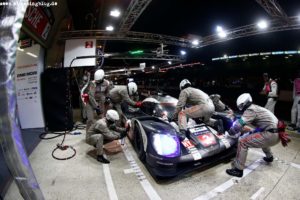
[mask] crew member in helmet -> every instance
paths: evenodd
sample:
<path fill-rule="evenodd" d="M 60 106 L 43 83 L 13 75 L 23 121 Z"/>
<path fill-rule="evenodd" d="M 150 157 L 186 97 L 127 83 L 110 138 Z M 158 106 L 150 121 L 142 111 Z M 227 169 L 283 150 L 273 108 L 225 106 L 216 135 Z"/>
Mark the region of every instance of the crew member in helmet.
<path fill-rule="evenodd" d="M 267 162 L 273 162 L 273 155 L 271 151 L 270 147 L 276 145 L 279 141 L 278 124 L 278 120 L 274 114 L 270 111 L 260 106 L 253 104 L 251 95 L 248 93 L 244 93 L 238 97 L 237 102 L 237 106 L 239 110 L 243 111 L 241 118 L 235 121 L 229 131 L 228 130 L 229 137 L 234 136 L 239 136 L 245 125 L 251 125 L 256 127 L 257 132 L 245 134 L 239 137 L 238 146 L 236 157 L 233 163 L 233 168 L 226 170 L 227 174 L 234 176 L 241 177 L 243 176 L 243 170 L 245 167 L 245 163 L 246 161 L 248 148 L 262 148 L 263 152 L 265 153 L 266 157 L 262 158 Z"/>
<path fill-rule="evenodd" d="M 126 128 L 117 127 L 116 125 L 116 121 L 118 121 L 119 117 L 118 113 L 114 110 L 111 109 L 106 111 L 106 117 L 104 117 L 98 120 L 93 124 L 91 126 L 88 130 L 86 136 L 86 142 L 91 145 L 96 147 L 97 151 L 97 159 L 99 162 L 106 163 L 110 163 L 110 161 L 106 159 L 103 155 L 104 154 L 103 149 L 103 144 L 106 143 L 110 142 L 114 140 L 119 139 L 126 137 L 127 133 L 127 132 Z"/>
<path fill-rule="evenodd" d="M 89 85 L 87 89 L 88 98 L 87 107 L 86 105 L 87 115 L 87 131 L 89 127 L 94 121 L 94 110 L 100 117 L 100 118 L 104 117 L 106 113 L 107 107 L 105 104 L 105 100 L 108 95 L 110 89 L 113 87 L 108 80 L 104 79 L 105 74 L 103 70 L 102 69 L 98 69 L 94 74 L 94 80 L 89 82 Z"/>
<path fill-rule="evenodd" d="M 115 86 L 111 91 L 110 89 L 109 96 L 110 100 L 114 107 L 122 118 L 123 115 L 121 107 L 121 103 L 126 102 L 128 105 L 136 107 L 141 107 L 142 103 L 143 102 L 137 101 L 137 102 L 131 99 L 130 96 L 134 96 L 137 92 L 137 86 L 135 82 L 130 82 L 126 85 Z"/>
<path fill-rule="evenodd" d="M 269 77 L 268 73 L 264 73 L 263 75 L 264 81 L 265 83 L 263 88 L 261 92 L 261 94 L 266 95 L 267 97 L 267 102 L 265 106 L 265 108 L 269 110 L 273 113 L 275 112 L 275 106 L 277 101 L 278 95 L 278 85 L 276 81 Z"/>
<path fill-rule="evenodd" d="M 213 103 L 215 107 L 215 111 L 218 112 L 226 112 L 224 111 L 232 112 L 232 110 L 225 104 L 221 101 L 221 95 L 217 94 L 213 94 L 209 96 L 213 102 Z"/>
<path fill-rule="evenodd" d="M 187 117 L 192 118 L 202 118 L 204 123 L 209 124 L 207 125 L 215 126 L 216 122 L 217 121 L 211 118 L 215 110 L 215 108 L 212 101 L 208 95 L 204 92 L 198 89 L 191 87 L 191 84 L 189 80 L 185 79 L 180 82 L 180 83 L 179 87 L 181 91 L 179 97 L 178 104 L 177 102 L 176 108 L 173 119 L 176 119 L 178 116 L 178 124 L 180 131 L 183 135 L 184 137 L 187 129 Z M 188 107 L 186 109 L 186 106 L 190 106 Z"/>

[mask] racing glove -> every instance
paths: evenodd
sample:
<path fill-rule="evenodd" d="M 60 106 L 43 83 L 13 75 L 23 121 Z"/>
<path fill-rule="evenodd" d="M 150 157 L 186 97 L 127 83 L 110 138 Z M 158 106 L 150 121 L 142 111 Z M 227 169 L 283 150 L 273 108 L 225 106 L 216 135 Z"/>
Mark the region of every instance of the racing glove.
<path fill-rule="evenodd" d="M 137 101 L 139 102 L 136 102 L 135 106 L 137 107 L 141 107 L 142 106 L 142 102 L 141 101 Z"/>
<path fill-rule="evenodd" d="M 89 99 L 89 95 L 87 94 L 82 94 L 82 96 L 81 96 L 84 103 L 88 103 Z"/>
<path fill-rule="evenodd" d="M 95 108 L 95 110 L 98 116 L 102 113 L 99 107 Z"/>

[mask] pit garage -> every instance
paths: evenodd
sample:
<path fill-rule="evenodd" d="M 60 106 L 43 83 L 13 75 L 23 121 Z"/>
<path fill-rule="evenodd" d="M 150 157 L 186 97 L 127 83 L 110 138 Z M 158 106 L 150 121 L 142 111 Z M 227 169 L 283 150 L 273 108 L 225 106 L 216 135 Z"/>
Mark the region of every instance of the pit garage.
<path fill-rule="evenodd" d="M 299 1 L 253 0 L 221 2 L 214 0 L 206 3 L 195 1 L 186 2 L 182 0 L 153 0 L 109 1 L 87 0 L 41 1 L 37 0 L 25 1 L 8 0 L 0 3 L 1 16 L 0 21 L 0 49 L 2 57 L 0 64 L 1 115 L 0 122 L 0 199 L 10 200 L 23 199 L 99 199 L 107 200 L 136 199 L 162 200 L 167 199 L 286 199 L 299 199 L 300 141 L 300 109 L 297 103 L 300 58 L 299 41 L 300 18 L 297 10 L 300 6 Z M 283 133 L 288 142 L 286 147 L 280 142 L 270 148 L 273 154 L 271 162 L 261 148 L 248 148 L 246 163 L 241 176 L 230 176 L 225 170 L 238 169 L 235 157 L 239 154 L 243 138 L 265 131 L 252 124 L 244 124 L 246 110 L 255 104 L 273 118 L 287 125 L 265 130 L 279 135 Z M 101 96 L 107 104 L 92 109 L 93 119 L 91 123 L 86 107 L 91 100 L 91 83 L 97 79 L 97 70 L 103 70 L 103 77 L 112 86 L 109 91 L 123 86 L 135 105 L 125 102 L 120 103 L 121 114 L 111 95 Z M 194 118 L 187 115 L 187 124 L 181 124 L 183 110 L 194 108 L 188 104 L 176 113 L 181 100 L 181 92 L 190 87 L 202 90 L 215 106 L 210 118 L 216 122 L 210 125 L 205 119 L 206 115 Z M 101 119 L 110 120 L 107 114 L 109 109 L 116 109 L 119 113 L 114 126 L 107 126 L 110 131 L 116 126 L 123 128 L 122 137 L 104 142 L 104 158 L 108 163 L 99 158 L 98 143 L 90 144 L 87 138 L 92 126 Z M 245 109 L 239 109 L 238 96 L 247 93 L 252 99 L 242 105 Z M 237 123 L 242 124 L 244 130 L 232 135 Z M 137 92 L 131 95 L 129 86 L 132 82 L 137 85 Z M 216 97 L 224 103 L 222 111 L 214 101 Z M 266 104 L 270 98 L 276 105 L 270 109 Z M 259 119 L 256 113 L 255 120 L 269 121 L 267 117 Z M 276 96 L 269 96 L 273 91 L 276 82 Z M 98 135 L 103 134 L 104 129 L 100 127 Z M 186 88 L 181 83 L 188 83 Z"/>

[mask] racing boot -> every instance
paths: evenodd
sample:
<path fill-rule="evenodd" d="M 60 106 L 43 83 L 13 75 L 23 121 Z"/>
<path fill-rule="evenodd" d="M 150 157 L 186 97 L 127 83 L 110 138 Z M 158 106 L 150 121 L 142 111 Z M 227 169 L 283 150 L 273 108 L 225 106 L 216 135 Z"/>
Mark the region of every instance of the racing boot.
<path fill-rule="evenodd" d="M 105 164 L 109 164 L 111 162 L 105 158 L 104 157 L 103 155 L 98 155 L 97 157 L 97 161 L 98 161 Z"/>
<path fill-rule="evenodd" d="M 273 158 L 274 160 L 273 156 L 269 157 L 263 157 L 263 160 L 268 163 L 269 163 L 273 162 Z"/>
<path fill-rule="evenodd" d="M 226 173 L 232 176 L 241 177 L 243 176 L 243 170 L 240 170 L 236 168 L 231 168 L 233 169 L 226 169 Z"/>

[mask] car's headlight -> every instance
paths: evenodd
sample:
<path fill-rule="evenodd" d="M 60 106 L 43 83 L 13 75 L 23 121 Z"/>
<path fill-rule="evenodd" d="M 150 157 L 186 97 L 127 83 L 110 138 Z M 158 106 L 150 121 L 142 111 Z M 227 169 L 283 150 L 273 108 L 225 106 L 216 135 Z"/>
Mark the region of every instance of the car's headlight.
<path fill-rule="evenodd" d="M 170 135 L 166 134 L 154 134 L 153 137 L 153 146 L 158 155 L 164 156 L 167 157 L 175 157 L 179 156 L 180 152 L 180 144 L 178 139 L 177 136 Z"/>

